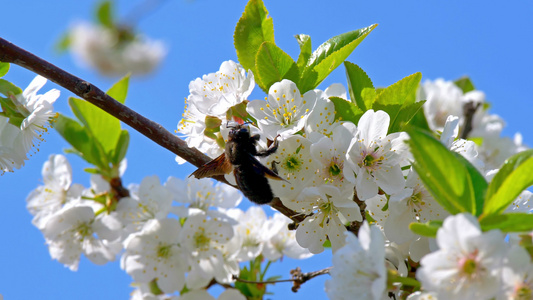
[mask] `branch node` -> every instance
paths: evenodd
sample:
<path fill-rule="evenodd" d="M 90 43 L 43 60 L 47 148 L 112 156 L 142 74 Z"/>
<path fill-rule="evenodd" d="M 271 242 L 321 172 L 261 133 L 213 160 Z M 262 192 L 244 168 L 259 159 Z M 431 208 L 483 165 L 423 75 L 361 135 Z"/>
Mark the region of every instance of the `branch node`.
<path fill-rule="evenodd" d="M 92 88 L 90 83 L 86 81 L 80 81 L 76 83 L 75 88 L 76 91 L 78 95 L 82 96 L 84 99 L 92 90 Z"/>

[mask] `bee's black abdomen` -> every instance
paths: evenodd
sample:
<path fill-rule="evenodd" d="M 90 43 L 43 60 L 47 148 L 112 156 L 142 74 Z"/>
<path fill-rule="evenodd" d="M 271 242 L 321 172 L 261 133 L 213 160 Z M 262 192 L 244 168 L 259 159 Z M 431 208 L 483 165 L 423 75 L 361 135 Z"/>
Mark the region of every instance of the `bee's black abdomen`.
<path fill-rule="evenodd" d="M 266 204 L 271 202 L 274 196 L 267 179 L 262 172 L 258 172 L 257 168 L 252 164 L 247 164 L 245 165 L 241 165 L 235 168 L 234 167 L 234 172 L 237 184 L 245 196 L 251 201 L 258 204 Z"/>

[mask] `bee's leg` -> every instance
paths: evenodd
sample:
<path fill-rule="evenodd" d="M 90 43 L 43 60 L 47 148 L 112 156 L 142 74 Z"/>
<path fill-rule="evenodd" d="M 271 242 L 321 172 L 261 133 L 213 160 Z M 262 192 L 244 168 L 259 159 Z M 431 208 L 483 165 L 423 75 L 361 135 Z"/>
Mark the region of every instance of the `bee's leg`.
<path fill-rule="evenodd" d="M 277 161 L 275 161 L 273 160 L 271 163 L 271 170 L 275 173 L 279 175 L 278 172 L 277 167 L 276 165 L 281 163 Z"/>
<path fill-rule="evenodd" d="M 279 143 L 277 139 L 279 136 L 280 135 L 276 136 L 273 142 L 268 149 L 260 151 L 257 151 L 257 154 L 254 156 L 259 156 L 264 157 L 268 156 L 276 152 L 277 149 L 279 145 Z M 253 138 L 256 136 L 252 137 Z"/>

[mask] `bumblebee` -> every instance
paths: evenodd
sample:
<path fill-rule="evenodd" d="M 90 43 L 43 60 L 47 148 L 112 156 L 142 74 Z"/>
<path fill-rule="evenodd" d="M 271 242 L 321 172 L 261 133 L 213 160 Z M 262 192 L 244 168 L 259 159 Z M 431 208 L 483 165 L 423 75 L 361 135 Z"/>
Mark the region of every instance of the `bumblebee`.
<path fill-rule="evenodd" d="M 271 170 L 259 162 L 256 157 L 265 157 L 274 153 L 278 147 L 277 137 L 270 147 L 265 150 L 258 151 L 256 147 L 257 143 L 260 139 L 260 135 L 251 135 L 247 124 L 238 124 L 230 127 L 231 128 L 225 148 L 225 152 L 216 158 L 200 167 L 190 175 L 199 178 L 228 174 L 233 170 L 236 182 L 239 188 L 246 197 L 251 201 L 258 204 L 266 204 L 271 202 L 274 197 L 273 193 L 267 179 L 284 180 Z"/>

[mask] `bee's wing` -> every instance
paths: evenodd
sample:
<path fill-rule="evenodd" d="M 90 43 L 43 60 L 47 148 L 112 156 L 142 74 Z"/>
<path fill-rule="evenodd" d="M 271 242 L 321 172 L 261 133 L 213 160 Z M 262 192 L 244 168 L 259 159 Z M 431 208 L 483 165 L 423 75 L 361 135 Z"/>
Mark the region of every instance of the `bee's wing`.
<path fill-rule="evenodd" d="M 288 181 L 283 178 L 279 176 L 273 171 L 268 168 L 259 162 L 254 156 L 250 155 L 250 160 L 254 166 L 254 170 L 255 169 L 257 173 L 263 174 L 265 177 L 270 179 L 277 180 Z"/>
<path fill-rule="evenodd" d="M 209 162 L 200 167 L 189 176 L 193 176 L 199 179 L 201 178 L 227 174 L 231 172 L 233 168 L 231 164 L 226 158 L 225 153 L 222 153 L 221 155 Z"/>

